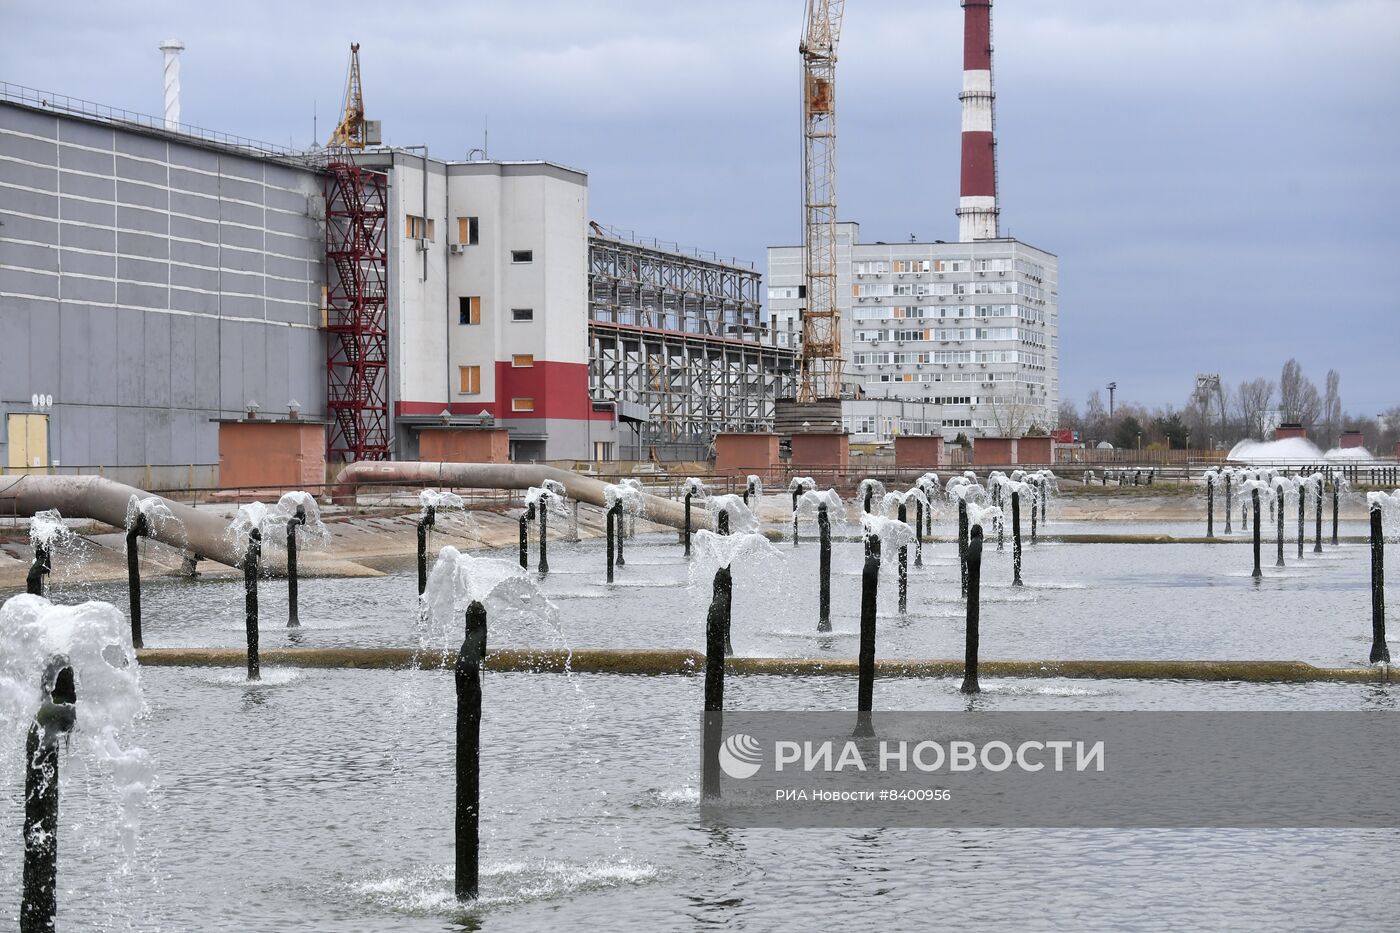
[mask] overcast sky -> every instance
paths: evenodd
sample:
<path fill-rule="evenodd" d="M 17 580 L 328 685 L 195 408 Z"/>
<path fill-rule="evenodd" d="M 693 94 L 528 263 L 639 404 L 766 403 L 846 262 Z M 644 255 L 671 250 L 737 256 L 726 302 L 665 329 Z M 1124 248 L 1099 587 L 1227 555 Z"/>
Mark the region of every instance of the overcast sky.
<path fill-rule="evenodd" d="M 1230 385 L 1260 375 L 1276 380 L 1283 361 L 1295 355 L 1319 387 L 1328 368 L 1340 370 L 1346 410 L 1369 415 L 1400 401 L 1400 3 L 1393 0 L 1228 0 L 996 0 L 994 32 L 1003 231 L 1060 256 L 1061 394 L 1082 405 L 1087 392 L 1115 379 L 1120 399 L 1182 405 L 1198 372 L 1220 372 Z M 310 144 L 316 108 L 322 139 L 338 117 L 349 41 L 360 41 L 368 116 L 382 120 L 387 143 L 430 145 L 433 155 L 458 159 L 480 144 L 489 119 L 492 158 L 555 160 L 588 171 L 594 220 L 766 265 L 766 246 L 801 242 L 799 59 L 803 0 L 455 2 L 99 2 L 0 0 L 0 79 L 151 114 L 161 110 L 161 38 L 183 39 L 183 118 L 186 122 L 273 142 Z M 956 239 L 961 17 L 958 0 L 848 0 L 838 64 L 839 215 L 861 223 L 865 239 Z"/>

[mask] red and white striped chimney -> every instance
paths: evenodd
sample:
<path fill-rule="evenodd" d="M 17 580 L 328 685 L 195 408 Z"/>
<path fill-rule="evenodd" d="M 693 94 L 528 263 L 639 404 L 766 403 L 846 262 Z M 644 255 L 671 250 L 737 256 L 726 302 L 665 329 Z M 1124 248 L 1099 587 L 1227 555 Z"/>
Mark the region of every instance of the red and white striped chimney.
<path fill-rule="evenodd" d="M 992 0 L 961 0 L 965 12 L 963 89 L 959 97 L 962 103 L 962 137 L 960 197 L 958 211 L 960 241 L 991 239 L 999 236 L 997 199 L 994 124 L 994 95 L 992 81 L 991 14 Z"/>

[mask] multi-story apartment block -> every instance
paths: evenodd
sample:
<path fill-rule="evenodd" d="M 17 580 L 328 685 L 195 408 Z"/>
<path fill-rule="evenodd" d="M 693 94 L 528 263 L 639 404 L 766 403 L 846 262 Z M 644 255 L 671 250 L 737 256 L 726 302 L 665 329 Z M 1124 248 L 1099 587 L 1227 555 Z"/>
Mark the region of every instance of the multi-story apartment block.
<path fill-rule="evenodd" d="M 853 403 L 844 407 L 846 424 L 856 441 L 883 441 L 895 432 L 922 433 L 921 425 L 946 437 L 1020 435 L 1033 428 L 1047 430 L 1054 426 L 1059 402 L 1057 257 L 1015 239 L 991 239 L 957 243 L 861 243 L 856 223 L 837 224 L 838 300 L 846 381 Z M 786 345 L 800 346 L 800 315 L 804 302 L 801 246 L 769 248 L 768 296 L 770 322 Z M 898 416 L 868 414 L 859 400 L 888 399 L 923 403 L 905 425 Z"/>

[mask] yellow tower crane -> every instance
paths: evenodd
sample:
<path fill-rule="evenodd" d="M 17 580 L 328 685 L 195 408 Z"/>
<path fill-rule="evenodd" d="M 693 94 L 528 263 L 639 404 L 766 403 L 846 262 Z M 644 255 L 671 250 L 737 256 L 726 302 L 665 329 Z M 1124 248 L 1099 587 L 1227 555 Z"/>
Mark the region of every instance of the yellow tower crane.
<path fill-rule="evenodd" d="M 327 147 L 353 149 L 364 149 L 366 144 L 366 126 L 365 113 L 358 56 L 359 44 L 353 42 L 351 46 L 347 85 L 344 100 L 344 116 L 333 132 Z"/>
<path fill-rule="evenodd" d="M 802 317 L 802 343 L 797 401 L 804 402 L 840 398 L 842 390 L 842 359 L 837 287 L 835 237 L 836 211 L 836 117 L 834 84 L 836 56 L 845 0 L 807 0 L 805 30 L 799 47 L 803 64 L 803 123 L 804 225 L 803 254 L 806 305 Z"/>

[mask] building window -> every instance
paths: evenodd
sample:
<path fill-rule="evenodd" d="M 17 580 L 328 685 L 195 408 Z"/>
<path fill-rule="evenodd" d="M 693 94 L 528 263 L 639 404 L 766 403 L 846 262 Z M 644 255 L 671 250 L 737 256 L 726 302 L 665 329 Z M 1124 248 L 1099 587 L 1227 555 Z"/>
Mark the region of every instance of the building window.
<path fill-rule="evenodd" d="M 512 357 L 512 368 L 530 368 L 534 366 L 534 358 L 532 354 L 514 354 Z"/>
<path fill-rule="evenodd" d="M 479 296 L 460 296 L 459 301 L 459 325 L 479 325 L 481 321 L 481 311 L 480 304 L 481 300 Z"/>
<path fill-rule="evenodd" d="M 422 216 L 406 215 L 406 236 L 411 239 L 425 239 L 432 242 L 434 238 L 434 221 L 430 219 L 425 220 Z"/>
<path fill-rule="evenodd" d="M 480 394 L 480 366 L 459 366 L 460 394 Z"/>
<path fill-rule="evenodd" d="M 534 320 L 534 316 L 533 309 L 523 308 L 514 308 L 512 311 L 512 320 L 515 322 L 529 322 Z"/>
<path fill-rule="evenodd" d="M 519 412 L 531 412 L 535 410 L 535 402 L 533 398 L 520 397 L 512 398 L 512 411 Z"/>
<path fill-rule="evenodd" d="M 511 261 L 515 264 L 524 264 L 533 262 L 533 254 L 532 250 L 511 250 Z"/>
<path fill-rule="evenodd" d="M 477 245 L 479 241 L 479 219 L 475 217 L 458 217 L 459 232 L 458 241 L 464 245 Z"/>

